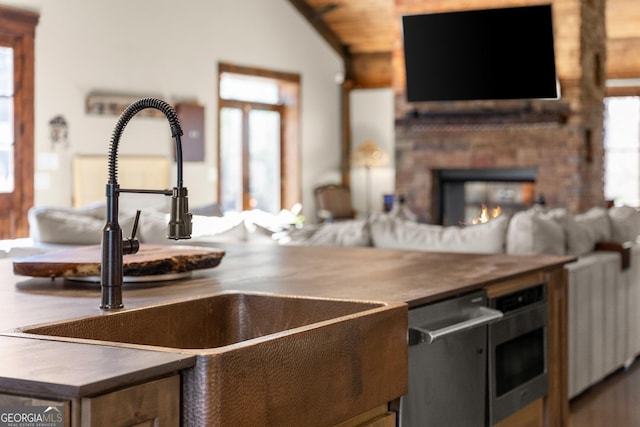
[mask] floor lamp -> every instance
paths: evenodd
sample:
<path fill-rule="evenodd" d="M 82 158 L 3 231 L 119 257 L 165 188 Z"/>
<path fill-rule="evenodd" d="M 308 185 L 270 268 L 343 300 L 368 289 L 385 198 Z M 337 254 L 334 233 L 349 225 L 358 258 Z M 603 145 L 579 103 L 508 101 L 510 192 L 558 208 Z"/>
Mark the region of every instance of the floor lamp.
<path fill-rule="evenodd" d="M 366 215 L 370 215 L 370 178 L 371 168 L 385 166 L 388 161 L 388 154 L 371 139 L 366 139 L 352 151 L 352 164 L 355 166 L 360 166 L 365 168 L 366 175 L 365 178 L 366 206 Z"/>

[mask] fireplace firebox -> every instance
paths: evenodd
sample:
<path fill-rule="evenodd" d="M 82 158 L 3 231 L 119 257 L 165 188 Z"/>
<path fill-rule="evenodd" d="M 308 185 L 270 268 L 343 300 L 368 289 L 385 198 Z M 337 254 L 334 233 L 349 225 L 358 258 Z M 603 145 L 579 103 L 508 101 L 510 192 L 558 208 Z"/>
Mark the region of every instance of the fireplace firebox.
<path fill-rule="evenodd" d="M 466 225 L 489 219 L 500 214 L 509 215 L 532 206 L 536 198 L 535 189 L 537 168 L 473 168 L 471 169 L 444 169 L 434 170 L 434 202 L 432 206 L 436 207 L 435 217 L 438 223 L 444 225 Z"/>

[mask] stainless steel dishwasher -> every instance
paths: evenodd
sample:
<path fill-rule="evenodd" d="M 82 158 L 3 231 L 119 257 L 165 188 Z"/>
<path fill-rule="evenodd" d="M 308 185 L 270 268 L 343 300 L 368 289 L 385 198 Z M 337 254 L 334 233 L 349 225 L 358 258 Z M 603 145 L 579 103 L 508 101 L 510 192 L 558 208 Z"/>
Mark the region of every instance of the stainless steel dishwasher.
<path fill-rule="evenodd" d="M 487 298 L 484 290 L 475 292 L 440 302 L 409 310 L 409 383 L 408 392 L 400 401 L 400 427 L 484 427 L 487 421 L 486 407 L 487 375 L 487 324 L 503 316 L 501 312 L 487 307 Z"/>

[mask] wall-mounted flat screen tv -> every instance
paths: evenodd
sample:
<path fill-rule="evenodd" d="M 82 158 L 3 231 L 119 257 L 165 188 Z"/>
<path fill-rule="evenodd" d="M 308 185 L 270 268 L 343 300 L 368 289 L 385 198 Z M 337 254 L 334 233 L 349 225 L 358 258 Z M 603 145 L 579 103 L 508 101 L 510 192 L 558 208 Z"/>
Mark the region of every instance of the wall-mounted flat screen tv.
<path fill-rule="evenodd" d="M 541 5 L 402 16 L 403 36 L 406 71 L 407 102 L 438 101 L 558 98 L 558 91 L 555 65 L 552 14 L 551 4 Z"/>

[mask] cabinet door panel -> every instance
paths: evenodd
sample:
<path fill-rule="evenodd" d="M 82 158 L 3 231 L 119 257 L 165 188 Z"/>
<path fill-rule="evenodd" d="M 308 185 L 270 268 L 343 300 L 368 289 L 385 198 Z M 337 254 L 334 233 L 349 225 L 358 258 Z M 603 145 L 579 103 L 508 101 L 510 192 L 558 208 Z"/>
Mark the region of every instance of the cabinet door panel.
<path fill-rule="evenodd" d="M 82 426 L 91 427 L 136 426 L 156 426 L 160 427 L 179 426 L 180 422 L 180 375 L 169 377 L 95 397 L 82 399 Z"/>

